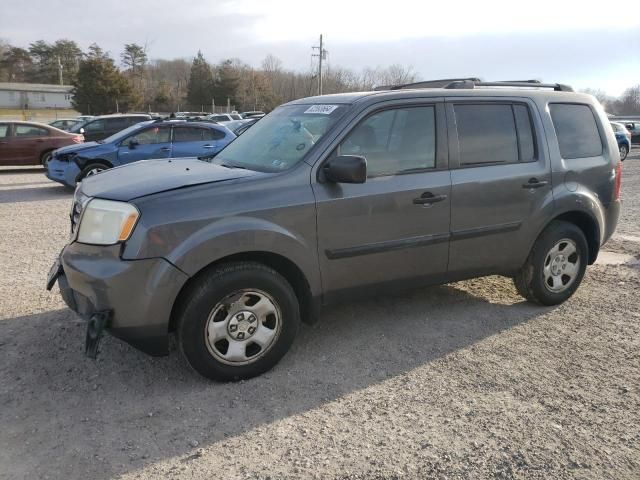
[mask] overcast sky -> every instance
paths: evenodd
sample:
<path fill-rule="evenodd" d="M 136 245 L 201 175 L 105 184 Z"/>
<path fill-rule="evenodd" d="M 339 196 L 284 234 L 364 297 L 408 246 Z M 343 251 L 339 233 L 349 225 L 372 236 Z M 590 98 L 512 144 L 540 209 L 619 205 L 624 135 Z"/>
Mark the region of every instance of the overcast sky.
<path fill-rule="evenodd" d="M 540 78 L 545 81 L 567 83 L 577 88 L 598 88 L 617 96 L 627 87 L 640 83 L 640 17 L 628 3 L 546 0 L 532 2 L 475 0 L 438 1 L 436 6 L 427 0 L 403 1 L 322 0 L 315 2 L 296 0 L 111 0 L 107 1 L 77 0 L 0 0 L 0 38 L 23 47 L 38 39 L 53 41 L 60 38 L 74 39 L 83 49 L 95 41 L 117 59 L 124 43 L 147 43 L 150 58 L 192 57 L 200 48 L 211 63 L 234 56 L 256 66 L 270 53 L 280 58 L 286 68 L 302 71 L 311 67 L 311 46 L 317 44 L 319 34 L 324 33 L 329 64 L 358 70 L 364 67 L 386 66 L 395 63 L 412 66 L 420 79 L 465 76 L 478 76 L 487 80 Z"/>

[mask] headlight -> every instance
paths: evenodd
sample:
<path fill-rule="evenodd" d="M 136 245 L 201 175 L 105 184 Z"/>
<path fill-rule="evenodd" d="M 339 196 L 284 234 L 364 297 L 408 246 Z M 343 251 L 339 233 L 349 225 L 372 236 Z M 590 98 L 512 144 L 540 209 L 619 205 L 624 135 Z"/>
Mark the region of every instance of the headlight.
<path fill-rule="evenodd" d="M 77 238 L 78 242 L 90 244 L 105 245 L 112 245 L 128 239 L 132 232 L 140 215 L 136 207 L 129 203 L 97 199 L 90 200 L 83 213 Z"/>

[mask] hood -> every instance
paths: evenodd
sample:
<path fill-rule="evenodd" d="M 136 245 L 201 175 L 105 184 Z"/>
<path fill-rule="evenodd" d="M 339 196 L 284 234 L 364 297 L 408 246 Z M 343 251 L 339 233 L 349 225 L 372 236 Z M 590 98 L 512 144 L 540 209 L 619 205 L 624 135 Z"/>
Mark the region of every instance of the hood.
<path fill-rule="evenodd" d="M 261 176 L 269 174 L 248 170 L 223 167 L 193 158 L 179 158 L 164 160 L 146 160 L 135 162 L 131 164 L 107 170 L 95 176 L 86 179 L 80 184 L 82 193 L 89 196 L 113 200 L 126 201 L 152 194 L 194 185 L 227 181 L 242 178 Z"/>
<path fill-rule="evenodd" d="M 73 153 L 77 153 L 97 146 L 104 145 L 94 141 L 92 142 L 87 142 L 79 144 L 75 144 L 63 147 L 56 150 L 56 154 L 60 154 L 64 155 Z"/>

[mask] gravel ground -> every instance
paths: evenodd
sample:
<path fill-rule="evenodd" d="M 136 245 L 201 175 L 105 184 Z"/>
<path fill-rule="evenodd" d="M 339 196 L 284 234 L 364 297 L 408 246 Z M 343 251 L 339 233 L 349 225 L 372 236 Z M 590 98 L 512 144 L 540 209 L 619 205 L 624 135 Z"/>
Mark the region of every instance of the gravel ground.
<path fill-rule="evenodd" d="M 292 350 L 275 369 L 259 378 L 232 384 L 209 383 L 190 371 L 179 355 L 153 359 L 108 336 L 97 362 L 83 357 L 84 323 L 63 306 L 57 291 L 46 293 L 43 282 L 51 262 L 66 241 L 71 192 L 46 180 L 40 170 L 0 169 L 0 444 L 0 479 L 299 478 L 528 478 L 640 479 L 640 310 L 640 271 L 635 260 L 640 257 L 640 150 L 635 150 L 624 165 L 624 210 L 617 232 L 598 264 L 589 268 L 582 286 L 571 300 L 557 308 L 541 308 L 522 302 L 507 278 L 490 277 L 345 305 L 326 311 L 320 324 L 303 329 Z"/>

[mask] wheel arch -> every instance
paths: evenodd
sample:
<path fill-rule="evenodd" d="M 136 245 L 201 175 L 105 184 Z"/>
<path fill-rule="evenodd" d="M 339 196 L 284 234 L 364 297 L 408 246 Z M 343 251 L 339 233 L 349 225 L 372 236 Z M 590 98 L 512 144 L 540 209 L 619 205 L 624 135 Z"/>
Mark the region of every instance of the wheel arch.
<path fill-rule="evenodd" d="M 587 241 L 589 252 L 588 265 L 593 264 L 596 260 L 599 252 L 601 235 L 600 227 L 596 219 L 590 214 L 584 211 L 578 210 L 570 210 L 556 216 L 544 226 L 540 234 L 554 221 L 563 221 L 574 224 L 581 229 Z"/>
<path fill-rule="evenodd" d="M 317 320 L 319 307 L 319 302 L 313 297 L 308 280 L 302 270 L 291 260 L 283 255 L 266 251 L 248 251 L 229 255 L 216 260 L 203 267 L 185 282 L 175 300 L 171 312 L 169 324 L 169 333 L 176 330 L 178 318 L 177 313 L 180 309 L 180 303 L 185 297 L 190 288 L 201 278 L 206 275 L 212 270 L 224 264 L 243 262 L 256 262 L 272 268 L 286 279 L 293 289 L 299 302 L 301 318 L 304 323 L 311 324 Z"/>

